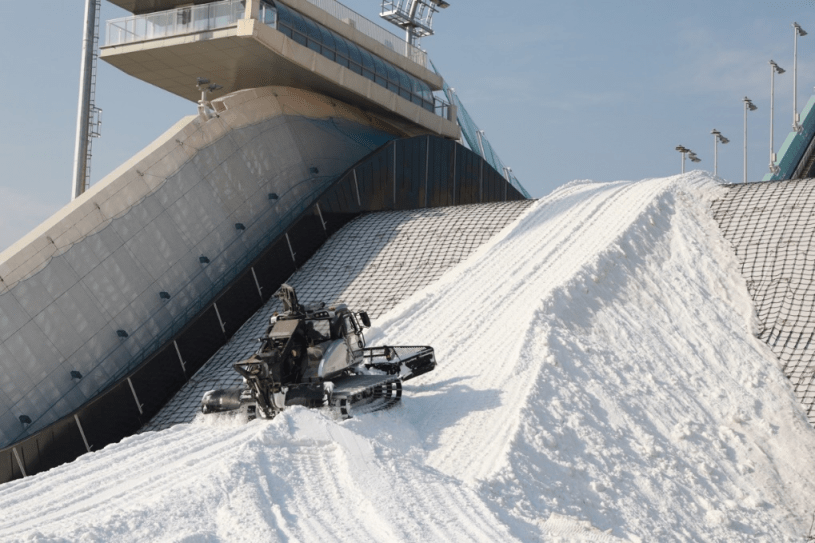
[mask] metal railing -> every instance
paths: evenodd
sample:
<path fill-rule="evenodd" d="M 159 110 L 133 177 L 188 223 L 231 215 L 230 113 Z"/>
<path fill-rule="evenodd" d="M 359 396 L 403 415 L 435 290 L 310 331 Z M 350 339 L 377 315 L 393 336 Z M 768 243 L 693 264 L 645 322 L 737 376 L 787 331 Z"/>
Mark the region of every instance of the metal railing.
<path fill-rule="evenodd" d="M 367 36 L 373 39 L 399 54 L 426 68 L 428 67 L 426 52 L 408 43 L 403 39 L 385 29 L 335 0 L 309 0 L 307 1 L 325 11 L 334 17 L 348 24 Z"/>
<path fill-rule="evenodd" d="M 185 7 L 143 15 L 131 16 L 107 21 L 105 46 L 110 46 L 224 28 L 236 25 L 238 20 L 244 18 L 245 10 L 245 0 L 225 0 L 217 2 L 189 7 Z"/>

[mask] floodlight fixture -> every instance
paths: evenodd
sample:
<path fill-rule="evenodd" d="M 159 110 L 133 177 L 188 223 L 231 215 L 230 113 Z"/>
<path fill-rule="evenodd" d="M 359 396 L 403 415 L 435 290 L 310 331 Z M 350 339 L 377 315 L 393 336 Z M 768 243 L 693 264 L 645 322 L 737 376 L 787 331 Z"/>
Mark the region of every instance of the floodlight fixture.
<path fill-rule="evenodd" d="M 117 335 L 120 339 L 125 339 L 129 337 L 129 334 L 125 331 L 120 329 L 116 331 Z"/>
<path fill-rule="evenodd" d="M 32 419 L 29 416 L 25 415 L 21 415 L 18 417 L 21 423 L 26 427 L 32 423 Z"/>
<path fill-rule="evenodd" d="M 81 372 L 80 372 L 76 370 L 71 370 L 70 375 L 72 380 L 77 381 L 81 380 L 83 376 L 82 376 Z"/>
<path fill-rule="evenodd" d="M 213 92 L 219 90 L 223 88 L 223 86 L 216 84 L 212 83 L 214 84 L 210 84 L 207 88 L 209 92 Z"/>
<path fill-rule="evenodd" d="M 169 300 L 171 299 L 171 295 L 168 292 L 164 291 L 160 291 L 159 294 L 160 299 L 165 300 Z"/>
<path fill-rule="evenodd" d="M 681 145 L 674 148 L 681 153 L 681 173 L 684 174 L 685 172 L 685 160 L 687 154 L 688 158 L 693 162 L 699 162 L 701 161 L 692 150 Z"/>
<path fill-rule="evenodd" d="M 721 132 L 714 128 L 711 133 L 714 137 L 714 176 L 717 176 L 717 147 L 718 143 L 727 144 L 730 140 L 722 135 Z"/>
<path fill-rule="evenodd" d="M 210 80 L 205 78 L 199 77 L 197 79 L 197 86 L 202 87 L 210 84 Z"/>

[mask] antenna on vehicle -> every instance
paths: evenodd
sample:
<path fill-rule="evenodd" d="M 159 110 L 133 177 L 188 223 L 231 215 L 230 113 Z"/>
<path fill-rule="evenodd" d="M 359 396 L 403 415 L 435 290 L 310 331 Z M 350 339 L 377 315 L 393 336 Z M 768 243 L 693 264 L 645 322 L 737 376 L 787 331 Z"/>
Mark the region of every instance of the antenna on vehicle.
<path fill-rule="evenodd" d="M 437 10 L 449 7 L 449 3 L 445 0 L 382 0 L 382 8 L 381 17 L 406 31 L 406 42 L 413 46 L 418 46 L 418 39 L 435 34 L 432 28 L 432 17 Z"/>

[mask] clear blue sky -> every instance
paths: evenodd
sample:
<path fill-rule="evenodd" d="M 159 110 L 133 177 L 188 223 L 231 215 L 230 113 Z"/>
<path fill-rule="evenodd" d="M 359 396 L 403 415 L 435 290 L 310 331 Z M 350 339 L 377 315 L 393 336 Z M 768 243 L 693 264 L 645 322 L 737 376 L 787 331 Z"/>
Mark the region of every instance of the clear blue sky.
<path fill-rule="evenodd" d="M 769 59 L 788 70 L 776 79 L 776 150 L 788 134 L 792 119 L 793 20 L 799 22 L 811 35 L 799 39 L 799 108 L 803 107 L 815 86 L 815 0 L 764 1 L 700 0 L 677 2 L 620 0 L 520 1 L 451 0 L 451 7 L 435 16 L 437 34 L 421 43 L 503 159 L 535 198 L 575 178 L 602 181 L 666 176 L 680 172 L 680 157 L 674 149 L 679 143 L 696 151 L 703 161 L 694 167 L 713 171 L 712 128 L 719 128 L 731 141 L 719 154 L 719 175 L 734 182 L 742 179 L 743 96 L 748 95 L 760 108 L 749 115 L 748 179 L 757 181 L 765 174 L 769 160 Z M 34 10 L 30 2 L 0 0 L 2 81 L 0 88 L 4 118 L 0 141 L 0 251 L 70 201 L 84 1 L 55 1 Z M 151 142 L 184 115 L 194 113 L 195 105 L 134 79 L 100 61 L 96 104 L 104 110 L 102 138 L 94 140 L 93 183 Z M 344 0 L 345 5 L 378 22 L 380 0 Z M 103 0 L 102 35 L 105 21 L 128 14 Z"/>

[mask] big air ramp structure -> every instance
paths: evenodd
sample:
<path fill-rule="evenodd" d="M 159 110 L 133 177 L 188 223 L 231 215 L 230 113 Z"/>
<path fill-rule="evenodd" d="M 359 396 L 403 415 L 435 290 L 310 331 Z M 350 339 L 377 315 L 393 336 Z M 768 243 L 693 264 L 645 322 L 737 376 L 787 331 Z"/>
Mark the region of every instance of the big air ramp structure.
<path fill-rule="evenodd" d="M 380 210 L 405 210 L 525 199 L 520 192 L 476 154 L 452 140 L 431 134 L 405 137 L 366 112 L 321 95 L 283 86 L 236 92 L 213 102 L 218 117 L 192 116 L 181 121 L 148 148 L 2 254 L 1 334 L 0 434 L 5 447 L 0 452 L 0 482 L 45 470 L 136 432 L 212 356 L 331 235 L 360 214 Z M 501 225 L 518 214 L 509 207 Z"/>
<path fill-rule="evenodd" d="M 134 15 L 108 22 L 100 57 L 123 71 L 198 104 L 198 115 L 184 118 L 151 145 L 0 255 L 0 474 L 0 482 L 45 470 L 138 431 L 201 367 L 331 235 L 362 213 L 524 200 L 525 191 L 511 175 L 508 181 L 477 153 L 461 145 L 456 108 L 434 94 L 445 86 L 442 77 L 429 69 L 426 53 L 332 0 L 231 0 L 186 2 L 181 0 L 110 0 Z M 512 206 L 484 213 L 501 216 L 499 226 L 518 215 Z"/>

